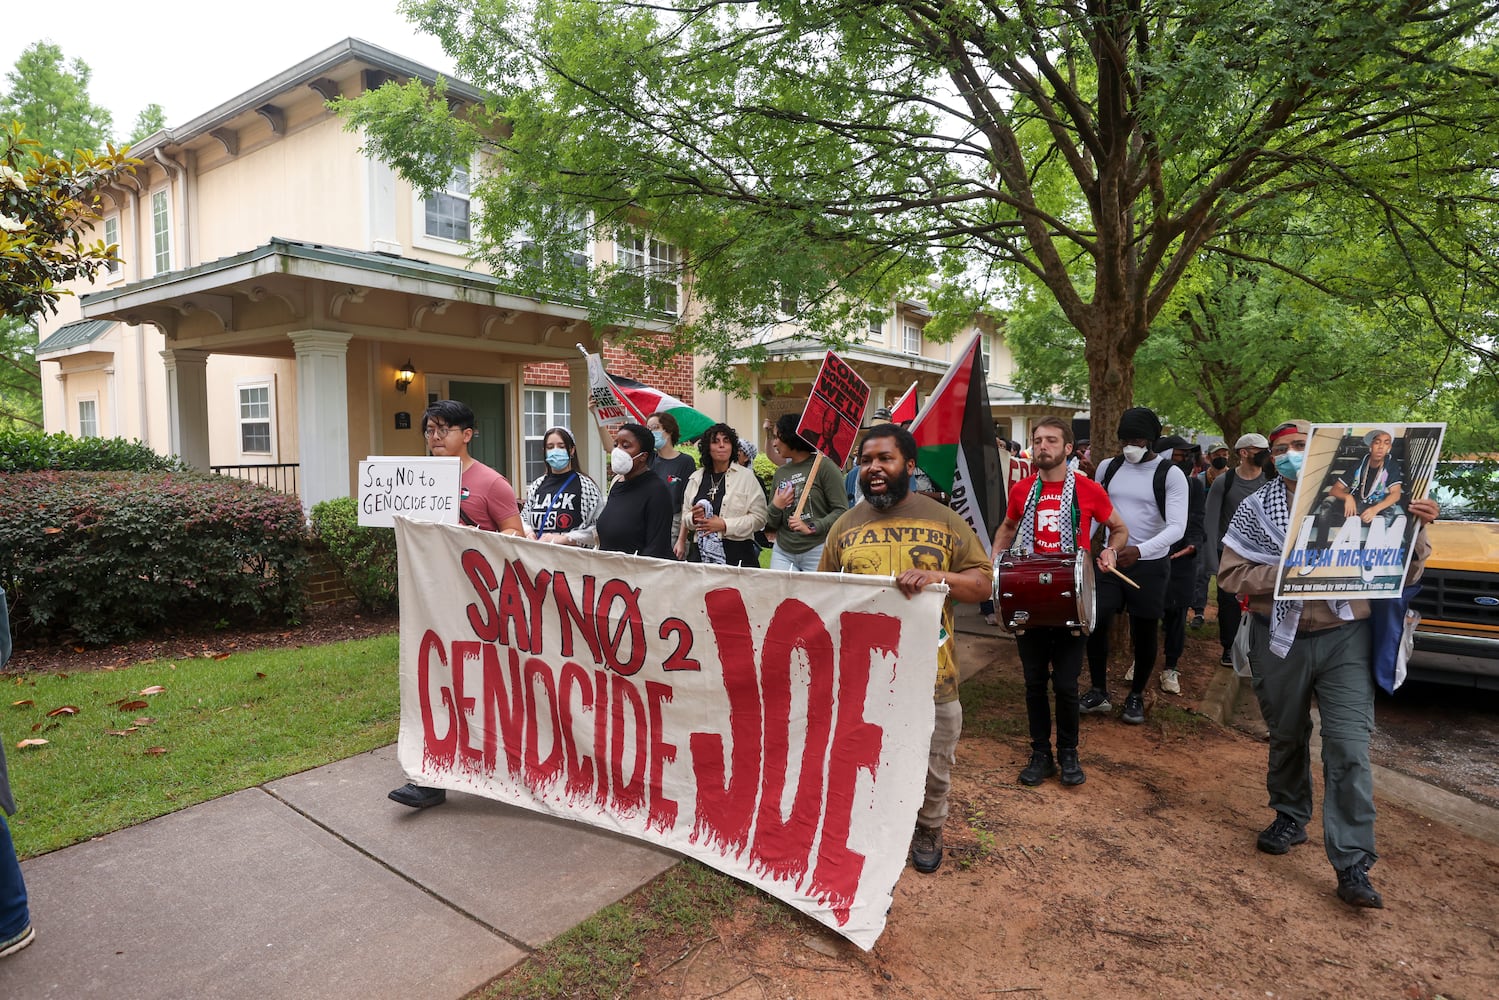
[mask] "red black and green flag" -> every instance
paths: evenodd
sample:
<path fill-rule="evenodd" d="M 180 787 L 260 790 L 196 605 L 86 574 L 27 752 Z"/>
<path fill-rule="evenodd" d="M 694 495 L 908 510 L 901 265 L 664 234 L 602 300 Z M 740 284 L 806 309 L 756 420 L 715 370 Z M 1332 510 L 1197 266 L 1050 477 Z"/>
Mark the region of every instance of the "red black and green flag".
<path fill-rule="evenodd" d="M 975 335 L 925 403 L 910 428 L 918 446 L 918 465 L 937 486 L 950 494 L 952 508 L 973 527 L 987 553 L 1004 515 L 1005 503 L 999 455 L 988 395 L 979 334 Z"/>

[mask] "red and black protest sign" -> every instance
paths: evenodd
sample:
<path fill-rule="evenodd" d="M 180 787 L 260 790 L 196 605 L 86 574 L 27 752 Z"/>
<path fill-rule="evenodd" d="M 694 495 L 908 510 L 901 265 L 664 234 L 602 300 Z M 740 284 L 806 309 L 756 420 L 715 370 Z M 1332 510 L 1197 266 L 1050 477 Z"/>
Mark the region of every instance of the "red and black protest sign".
<path fill-rule="evenodd" d="M 797 428 L 797 433 L 836 465 L 841 467 L 853 448 L 870 393 L 870 387 L 856 372 L 830 350 L 826 355 Z"/>

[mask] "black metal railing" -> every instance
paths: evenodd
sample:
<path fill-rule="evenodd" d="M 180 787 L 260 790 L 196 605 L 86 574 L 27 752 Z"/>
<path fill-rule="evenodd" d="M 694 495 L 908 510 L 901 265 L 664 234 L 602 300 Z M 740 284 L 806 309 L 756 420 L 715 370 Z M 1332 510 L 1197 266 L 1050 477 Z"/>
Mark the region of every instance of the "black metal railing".
<path fill-rule="evenodd" d="M 213 465 L 210 470 L 216 474 L 251 481 L 289 495 L 298 495 L 298 463 L 271 464 Z"/>

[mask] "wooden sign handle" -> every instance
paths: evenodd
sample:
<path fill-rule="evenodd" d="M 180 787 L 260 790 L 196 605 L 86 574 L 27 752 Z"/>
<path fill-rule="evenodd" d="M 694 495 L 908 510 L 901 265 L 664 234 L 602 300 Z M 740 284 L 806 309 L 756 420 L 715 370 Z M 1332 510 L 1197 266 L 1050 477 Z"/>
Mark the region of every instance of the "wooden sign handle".
<path fill-rule="evenodd" d="M 792 515 L 800 517 L 808 499 L 812 486 L 815 481 L 821 463 L 824 457 L 819 450 L 815 455 L 814 461 L 796 507 Z"/>

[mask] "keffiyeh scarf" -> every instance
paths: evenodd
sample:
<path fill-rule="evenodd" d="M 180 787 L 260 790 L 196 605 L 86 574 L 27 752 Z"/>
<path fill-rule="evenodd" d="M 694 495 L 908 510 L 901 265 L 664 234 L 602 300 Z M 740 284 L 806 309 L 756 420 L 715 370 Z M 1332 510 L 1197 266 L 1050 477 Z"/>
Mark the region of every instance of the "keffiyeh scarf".
<path fill-rule="evenodd" d="M 1244 499 L 1230 522 L 1224 537 L 1224 543 L 1248 561 L 1261 565 L 1278 566 L 1286 539 L 1290 511 L 1284 480 L 1276 479 Z M 1279 659 L 1287 656 L 1294 641 L 1304 602 L 1292 600 L 1275 600 L 1272 607 L 1270 649 Z M 1352 613 L 1347 601 L 1327 601 L 1340 619 L 1352 620 Z"/>
<path fill-rule="evenodd" d="M 1075 473 L 1069 470 L 1065 476 L 1059 510 L 1064 514 L 1059 519 L 1059 533 L 1061 537 L 1061 551 L 1072 552 L 1077 548 L 1076 535 L 1078 524 L 1078 514 L 1076 502 Z M 1035 526 L 1037 510 L 1043 487 L 1041 476 L 1037 475 L 1023 512 L 1012 551 L 1027 554 L 1035 551 Z"/>

